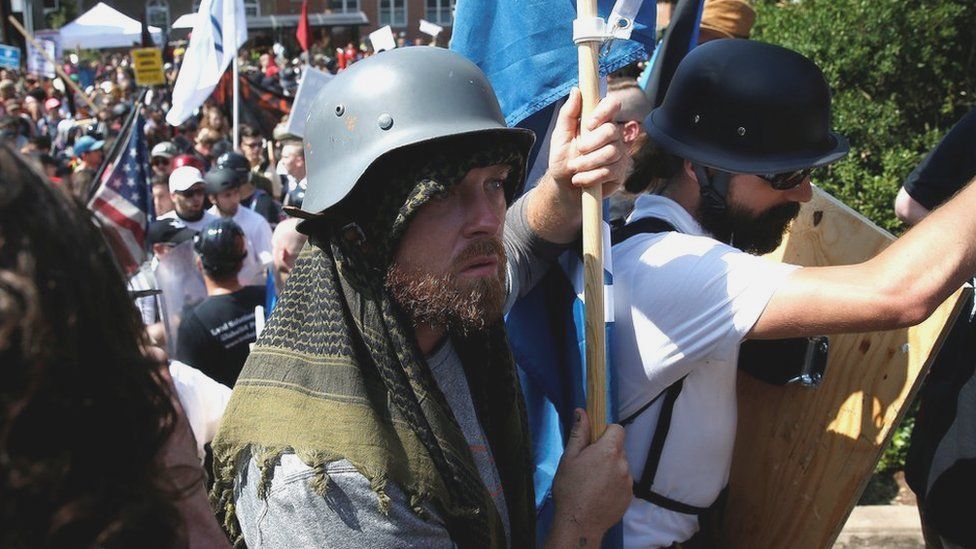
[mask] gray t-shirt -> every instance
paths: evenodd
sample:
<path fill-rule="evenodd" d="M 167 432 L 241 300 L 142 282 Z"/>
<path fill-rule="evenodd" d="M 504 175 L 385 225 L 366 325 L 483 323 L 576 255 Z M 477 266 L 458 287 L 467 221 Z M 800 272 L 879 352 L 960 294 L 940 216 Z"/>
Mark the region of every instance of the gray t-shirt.
<path fill-rule="evenodd" d="M 257 484 L 260 474 L 254 461 L 249 458 L 247 467 L 240 470 L 235 487 L 236 513 L 248 547 L 341 547 L 371 549 L 386 547 L 454 547 L 443 520 L 431 505 L 425 503 L 428 519 L 422 519 L 410 509 L 408 497 L 392 482 L 385 487 L 391 503 L 388 514 L 380 512 L 377 496 L 366 479 L 346 459 L 330 463 L 325 467 L 331 483 L 324 497 L 316 494 L 307 484 L 315 472 L 293 454 L 284 454 L 275 469 L 266 499 L 257 497 Z M 478 421 L 462 365 L 450 341 L 446 341 L 426 360 L 466 439 L 482 480 L 493 498 L 509 538 L 510 532 L 507 507 L 499 476 L 482 428 Z M 544 241 L 529 228 L 525 212 L 525 200 L 519 200 L 507 212 L 504 240 L 507 257 L 508 310 L 517 298 L 530 290 L 564 248 Z"/>

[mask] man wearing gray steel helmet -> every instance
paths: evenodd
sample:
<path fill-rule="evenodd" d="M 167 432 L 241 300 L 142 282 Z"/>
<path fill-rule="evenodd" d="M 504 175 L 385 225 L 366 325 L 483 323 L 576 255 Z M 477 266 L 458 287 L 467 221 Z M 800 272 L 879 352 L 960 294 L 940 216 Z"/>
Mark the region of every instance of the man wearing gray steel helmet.
<path fill-rule="evenodd" d="M 615 336 L 612 345 L 618 386 L 617 405 L 627 432 L 626 445 L 636 496 L 624 518 L 625 547 L 714 546 L 712 524 L 728 479 L 736 430 L 736 370 L 740 344 L 747 339 L 787 338 L 891 329 L 920 323 L 976 270 L 976 188 L 970 187 L 878 256 L 859 265 L 807 268 L 772 262 L 754 255 L 774 249 L 802 203 L 811 200 L 810 170 L 840 160 L 849 150 L 844 138 L 830 130 L 830 90 L 818 66 L 798 53 L 773 45 L 737 40 L 717 40 L 693 49 L 679 65 L 663 103 L 644 121 L 650 138 L 668 153 L 663 185 L 638 198 L 628 224 L 614 234 Z M 917 265 L 926 266 L 926 276 L 918 276 Z M 943 235 L 961 233 L 965 238 L 947 239 Z"/>
<path fill-rule="evenodd" d="M 306 125 L 307 193 L 300 207 L 288 212 L 304 219 L 298 229 L 309 236 L 267 327 L 248 360 L 214 442 L 216 500 L 231 535 L 251 546 L 339 546 L 534 547 L 535 509 L 524 406 L 502 323 L 503 312 L 545 273 L 550 263 L 577 237 L 581 221 L 579 186 L 603 185 L 605 194 L 617 188 L 630 167 L 619 129 L 612 122 L 620 104 L 602 101 L 578 136 L 582 100 L 575 90 L 560 113 L 549 151 L 549 170 L 534 189 L 517 200 L 534 136 L 526 130 L 507 128 L 491 86 L 479 68 L 454 52 L 436 48 L 409 48 L 377 54 L 339 73 L 316 97 Z M 553 488 L 557 517 L 548 543 L 558 546 L 597 541 L 619 519 L 631 498 L 620 427 L 610 426 L 604 437 L 589 445 L 588 418 L 580 411 Z"/>

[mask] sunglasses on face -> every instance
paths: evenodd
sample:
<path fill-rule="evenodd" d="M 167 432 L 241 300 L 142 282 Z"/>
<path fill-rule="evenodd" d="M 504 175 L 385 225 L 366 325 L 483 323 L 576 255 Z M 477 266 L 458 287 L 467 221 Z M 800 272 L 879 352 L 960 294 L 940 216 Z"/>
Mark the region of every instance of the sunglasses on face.
<path fill-rule="evenodd" d="M 165 158 L 159 157 L 152 159 L 152 165 L 157 166 L 165 166 L 170 164 L 170 160 Z"/>
<path fill-rule="evenodd" d="M 263 144 L 259 141 L 254 141 L 256 142 L 242 142 L 241 145 L 242 147 L 252 149 L 256 148 L 260 148 Z"/>
<path fill-rule="evenodd" d="M 809 177 L 813 170 L 809 168 L 789 172 L 785 172 L 772 174 L 757 174 L 757 176 L 769 183 L 771 187 L 777 190 L 788 190 L 796 187 L 803 183 L 803 181 Z"/>

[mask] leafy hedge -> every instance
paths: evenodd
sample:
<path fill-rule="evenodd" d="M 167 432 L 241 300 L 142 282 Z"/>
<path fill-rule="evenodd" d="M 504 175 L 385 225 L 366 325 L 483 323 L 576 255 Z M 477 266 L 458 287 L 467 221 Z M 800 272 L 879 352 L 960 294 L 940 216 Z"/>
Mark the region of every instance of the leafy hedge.
<path fill-rule="evenodd" d="M 949 128 L 976 103 L 976 1 L 967 0 L 802 0 L 788 3 L 765 0 L 757 3 L 757 21 L 752 38 L 794 49 L 813 59 L 822 69 L 833 91 L 834 127 L 851 141 L 851 155 L 815 178 L 821 186 L 886 229 L 898 232 L 902 227 L 893 214 L 892 203 L 901 183 Z"/>

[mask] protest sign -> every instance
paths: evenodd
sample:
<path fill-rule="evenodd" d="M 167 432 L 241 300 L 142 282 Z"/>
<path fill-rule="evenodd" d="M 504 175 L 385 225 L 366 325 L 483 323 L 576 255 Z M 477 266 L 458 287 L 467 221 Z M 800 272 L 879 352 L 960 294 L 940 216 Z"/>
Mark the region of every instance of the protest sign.
<path fill-rule="evenodd" d="M 27 72 L 31 73 L 49 78 L 55 78 L 56 74 L 55 64 L 61 57 L 60 45 L 58 39 L 57 31 L 37 31 L 34 36 L 35 40 L 39 46 L 43 48 L 44 53 L 37 49 L 29 40 L 27 46 Z"/>
<path fill-rule="evenodd" d="M 287 133 L 304 138 L 304 128 L 313 100 L 321 88 L 327 84 L 333 77 L 332 73 L 324 72 L 306 65 L 293 104 L 286 128 Z"/>
<path fill-rule="evenodd" d="M 391 50 L 396 48 L 396 44 L 391 27 L 388 25 L 369 33 L 369 39 L 375 52 Z"/>
<path fill-rule="evenodd" d="M 160 85 L 165 83 L 161 50 L 154 48 L 136 48 L 131 51 L 136 84 L 140 86 Z"/>
<path fill-rule="evenodd" d="M 423 19 L 420 19 L 419 24 L 419 28 L 420 32 L 431 36 L 435 38 L 443 31 L 443 27 L 435 24 Z"/>
<path fill-rule="evenodd" d="M 4 68 L 15 69 L 15 70 L 20 69 L 21 57 L 21 50 L 17 47 L 1 44 L 0 45 L 0 67 Z"/>

